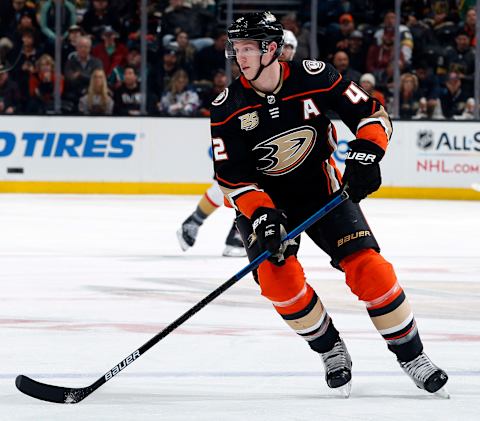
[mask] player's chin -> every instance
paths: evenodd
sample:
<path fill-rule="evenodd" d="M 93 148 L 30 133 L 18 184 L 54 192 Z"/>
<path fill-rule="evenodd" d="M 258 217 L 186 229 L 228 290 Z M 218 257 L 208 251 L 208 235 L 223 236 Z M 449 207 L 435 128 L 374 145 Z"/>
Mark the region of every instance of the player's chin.
<path fill-rule="evenodd" d="M 247 67 L 247 68 L 242 69 L 242 72 L 244 76 L 247 80 L 251 80 L 255 77 L 255 73 L 256 73 L 251 67 Z"/>

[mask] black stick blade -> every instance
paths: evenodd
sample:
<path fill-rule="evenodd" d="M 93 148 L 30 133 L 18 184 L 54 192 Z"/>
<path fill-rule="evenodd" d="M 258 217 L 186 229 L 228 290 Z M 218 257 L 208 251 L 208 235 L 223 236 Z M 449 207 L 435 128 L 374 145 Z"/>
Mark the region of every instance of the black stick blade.
<path fill-rule="evenodd" d="M 89 395 L 91 391 L 89 387 L 83 388 L 66 388 L 38 382 L 24 375 L 18 375 L 15 382 L 17 388 L 23 393 L 37 399 L 57 403 L 73 404 L 79 402 Z"/>

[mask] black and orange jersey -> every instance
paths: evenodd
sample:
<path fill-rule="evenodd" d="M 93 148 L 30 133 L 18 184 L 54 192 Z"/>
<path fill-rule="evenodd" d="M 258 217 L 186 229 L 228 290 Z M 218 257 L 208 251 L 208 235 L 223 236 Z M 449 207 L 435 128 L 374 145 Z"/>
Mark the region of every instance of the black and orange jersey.
<path fill-rule="evenodd" d="M 319 61 L 304 60 L 303 63 L 281 62 L 281 80 L 274 92 L 267 94 L 258 91 L 242 76 L 234 81 L 228 88 L 213 101 L 211 109 L 211 129 L 215 176 L 230 204 L 248 217 L 260 206 L 276 207 L 288 210 L 292 206 L 303 206 L 313 201 L 317 203 L 341 188 L 341 176 L 331 156 L 336 147 L 336 130 L 328 116 L 332 111 L 338 115 L 358 138 L 370 140 L 385 149 L 391 134 L 391 123 L 382 106 L 353 82 L 344 79 L 333 66 Z"/>

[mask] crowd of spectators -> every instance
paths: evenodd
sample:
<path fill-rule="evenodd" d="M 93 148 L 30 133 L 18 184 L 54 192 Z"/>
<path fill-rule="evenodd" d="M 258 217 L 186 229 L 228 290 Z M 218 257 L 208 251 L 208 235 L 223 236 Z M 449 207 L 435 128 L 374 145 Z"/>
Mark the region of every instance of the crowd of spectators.
<path fill-rule="evenodd" d="M 295 61 L 311 58 L 331 62 L 341 74 L 355 81 L 391 111 L 393 106 L 393 78 L 395 66 L 400 69 L 400 117 L 415 119 L 472 119 L 475 107 L 473 96 L 475 63 L 476 25 L 475 0 L 403 0 L 400 27 L 401 49 L 399 63 L 394 60 L 394 30 L 396 18 L 393 0 L 327 0 L 319 2 L 317 44 L 319 49 L 317 57 L 310 57 L 310 2 L 305 0 L 301 10 L 278 16 L 281 22 L 296 38 Z M 139 1 L 122 0 L 0 0 L 0 114 L 53 114 L 55 85 L 59 82 L 62 114 L 111 115 L 139 115 L 142 105 Z M 146 74 L 147 96 L 145 100 L 148 114 L 171 116 L 208 116 L 210 103 L 227 85 L 224 49 L 226 38 L 225 26 L 219 25 L 219 12 L 215 0 L 149 0 L 147 14 L 147 67 Z M 55 74 L 55 19 L 56 1 L 62 2 L 61 30 L 62 36 L 60 75 Z"/>

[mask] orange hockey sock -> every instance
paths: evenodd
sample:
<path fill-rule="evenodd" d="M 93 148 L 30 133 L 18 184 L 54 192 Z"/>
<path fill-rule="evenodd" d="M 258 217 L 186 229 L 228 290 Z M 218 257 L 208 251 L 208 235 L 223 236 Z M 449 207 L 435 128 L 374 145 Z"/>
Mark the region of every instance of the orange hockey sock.
<path fill-rule="evenodd" d="M 407 361 L 416 357 L 423 349 L 411 308 L 402 289 L 398 283 L 392 265 L 388 262 L 378 253 L 370 248 L 353 254 L 342 260 L 341 267 L 345 271 L 347 284 L 355 295 L 361 300 L 365 302 L 367 310 L 376 328 L 386 341 L 390 350 L 395 353 L 400 360 Z"/>
<path fill-rule="evenodd" d="M 268 261 L 261 264 L 258 271 L 258 276 L 262 294 L 271 301 L 277 311 L 286 322 L 296 333 L 304 338 L 312 349 L 318 352 L 325 352 L 331 350 L 339 335 L 315 291 L 306 281 L 302 267 L 295 256 L 291 256 L 286 259 L 285 265 L 281 267 L 276 266 Z"/>

